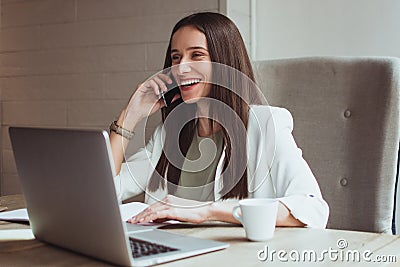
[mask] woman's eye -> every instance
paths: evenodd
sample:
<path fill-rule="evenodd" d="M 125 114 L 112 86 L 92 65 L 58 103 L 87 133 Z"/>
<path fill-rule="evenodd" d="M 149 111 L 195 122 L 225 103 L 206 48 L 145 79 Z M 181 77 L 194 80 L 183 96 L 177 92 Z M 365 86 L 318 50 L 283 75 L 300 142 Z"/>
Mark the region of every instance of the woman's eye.
<path fill-rule="evenodd" d="M 193 55 L 192 56 L 196 58 L 196 57 L 200 57 L 204 55 L 200 53 L 193 53 Z"/>
<path fill-rule="evenodd" d="M 171 58 L 173 61 L 176 61 L 180 59 L 180 56 L 178 55 L 172 55 Z"/>

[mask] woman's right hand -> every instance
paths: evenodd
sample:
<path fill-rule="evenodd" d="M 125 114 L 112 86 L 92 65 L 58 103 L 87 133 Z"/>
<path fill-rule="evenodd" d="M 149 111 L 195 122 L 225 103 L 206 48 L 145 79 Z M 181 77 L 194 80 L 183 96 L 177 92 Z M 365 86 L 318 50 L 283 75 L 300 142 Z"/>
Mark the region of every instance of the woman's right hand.
<path fill-rule="evenodd" d="M 138 123 L 144 118 L 151 115 L 164 106 L 164 102 L 162 98 L 160 100 L 160 93 L 168 90 L 166 84 L 172 84 L 172 79 L 167 75 L 163 74 L 159 74 L 139 85 L 131 97 L 128 103 L 121 113 L 116 124 L 130 131 L 133 131 Z M 110 140 L 114 161 L 115 170 L 116 174 L 119 174 L 124 157 L 124 152 L 127 148 L 128 142 L 121 142 L 121 140 L 126 141 L 121 135 L 111 132 L 110 135 Z M 180 96 L 176 95 L 172 101 L 174 101 Z"/>
<path fill-rule="evenodd" d="M 164 74 L 159 74 L 139 85 L 134 93 L 131 97 L 128 103 L 126 108 L 126 112 L 131 112 L 141 117 L 141 119 L 155 113 L 158 109 L 162 108 L 164 103 L 160 97 L 160 92 L 166 92 L 167 88 L 166 84 L 172 84 L 172 81 L 170 77 Z"/>
<path fill-rule="evenodd" d="M 131 97 L 128 103 L 123 112 L 124 114 L 124 127 L 129 129 L 134 125 L 130 125 L 132 121 L 138 122 L 142 119 L 151 115 L 161 108 L 165 106 L 160 94 L 168 91 L 167 86 L 168 85 L 172 84 L 172 80 L 169 75 L 163 74 L 161 73 L 154 76 L 143 83 L 138 85 L 137 89 Z M 172 101 L 174 101 L 180 96 L 175 96 Z"/>

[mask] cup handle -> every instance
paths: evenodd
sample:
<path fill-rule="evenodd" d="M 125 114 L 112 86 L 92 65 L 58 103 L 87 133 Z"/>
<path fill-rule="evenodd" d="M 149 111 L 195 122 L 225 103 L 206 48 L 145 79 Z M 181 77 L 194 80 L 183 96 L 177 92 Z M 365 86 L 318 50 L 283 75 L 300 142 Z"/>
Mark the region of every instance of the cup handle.
<path fill-rule="evenodd" d="M 241 206 L 235 206 L 232 211 L 232 213 L 233 217 L 239 221 L 243 224 L 243 221 L 241 216 L 239 216 L 239 212 L 238 211 L 240 207 Z"/>

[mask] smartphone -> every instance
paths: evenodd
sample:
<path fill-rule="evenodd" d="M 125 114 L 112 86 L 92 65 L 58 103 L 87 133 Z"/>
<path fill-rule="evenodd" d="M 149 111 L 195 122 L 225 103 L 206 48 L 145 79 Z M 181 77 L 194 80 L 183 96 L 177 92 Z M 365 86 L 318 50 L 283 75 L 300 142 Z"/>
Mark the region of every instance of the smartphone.
<path fill-rule="evenodd" d="M 180 95 L 180 91 L 178 86 L 175 86 L 175 87 L 164 93 L 160 96 L 163 98 L 165 106 L 167 107 L 170 106 L 175 95 L 178 94 Z"/>
<path fill-rule="evenodd" d="M 179 87 L 171 73 L 172 72 L 166 73 L 168 74 L 172 81 L 172 84 L 166 84 L 168 91 L 164 93 L 162 93 L 160 98 L 162 98 L 166 107 L 170 106 L 174 97 L 176 94 L 180 95 L 180 91 Z"/>

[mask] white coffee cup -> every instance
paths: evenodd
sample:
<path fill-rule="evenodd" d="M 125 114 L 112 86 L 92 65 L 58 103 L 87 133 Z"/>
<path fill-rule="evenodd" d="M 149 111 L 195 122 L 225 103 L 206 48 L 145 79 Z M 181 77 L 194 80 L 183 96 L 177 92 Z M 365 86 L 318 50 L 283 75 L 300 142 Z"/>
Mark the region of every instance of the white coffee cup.
<path fill-rule="evenodd" d="M 262 241 L 267 240 L 273 237 L 274 232 L 276 223 L 277 212 L 278 208 L 278 199 L 262 198 L 257 199 L 245 199 L 239 201 L 239 206 L 234 207 L 232 211 L 234 218 L 241 222 L 245 229 L 246 235 L 249 240 L 256 241 Z M 243 214 L 240 217 L 239 213 L 239 208 Z"/>

